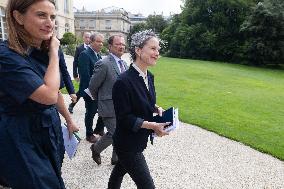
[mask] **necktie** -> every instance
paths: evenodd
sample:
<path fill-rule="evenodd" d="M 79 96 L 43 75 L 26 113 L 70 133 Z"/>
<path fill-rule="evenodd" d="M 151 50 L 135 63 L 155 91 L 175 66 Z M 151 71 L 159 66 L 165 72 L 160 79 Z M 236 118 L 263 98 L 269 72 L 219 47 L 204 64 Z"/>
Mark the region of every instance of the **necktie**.
<path fill-rule="evenodd" d="M 102 59 L 101 55 L 99 54 L 97 54 L 97 56 L 99 60 Z"/>
<path fill-rule="evenodd" d="M 125 70 L 125 68 L 123 64 L 123 60 L 120 60 L 118 61 L 120 68 L 122 74 Z"/>

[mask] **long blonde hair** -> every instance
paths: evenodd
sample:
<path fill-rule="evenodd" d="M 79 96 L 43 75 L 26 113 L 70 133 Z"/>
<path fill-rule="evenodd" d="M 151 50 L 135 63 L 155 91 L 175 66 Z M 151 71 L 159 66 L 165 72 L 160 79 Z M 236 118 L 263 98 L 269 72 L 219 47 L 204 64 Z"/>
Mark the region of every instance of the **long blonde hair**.
<path fill-rule="evenodd" d="M 34 44 L 33 40 L 31 36 L 24 28 L 24 26 L 20 25 L 15 19 L 13 15 L 13 11 L 17 10 L 18 11 L 22 14 L 26 13 L 27 9 L 36 2 L 43 1 L 45 0 L 9 0 L 8 3 L 6 11 L 7 26 L 8 32 L 8 38 L 9 48 L 12 49 L 22 55 L 25 55 L 29 46 L 33 46 Z M 54 0 L 47 0 L 50 1 L 55 7 L 55 3 Z"/>

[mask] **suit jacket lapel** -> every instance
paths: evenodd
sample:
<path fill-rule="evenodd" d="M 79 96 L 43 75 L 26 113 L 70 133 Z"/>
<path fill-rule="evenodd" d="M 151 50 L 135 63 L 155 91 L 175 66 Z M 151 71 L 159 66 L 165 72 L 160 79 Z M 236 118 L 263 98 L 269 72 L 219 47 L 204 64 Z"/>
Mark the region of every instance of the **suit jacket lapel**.
<path fill-rule="evenodd" d="M 123 64 L 126 71 L 128 68 L 128 66 L 124 60 L 123 59 Z"/>
<path fill-rule="evenodd" d="M 88 48 L 85 48 L 84 44 L 82 44 L 81 49 L 82 50 L 86 50 Z"/>
<path fill-rule="evenodd" d="M 117 64 L 115 60 L 112 56 L 113 55 L 109 55 L 109 60 L 111 63 L 113 68 L 117 74 L 118 75 L 120 75 L 120 71 Z"/>
<path fill-rule="evenodd" d="M 95 64 L 99 59 L 99 58 L 93 50 L 89 47 L 88 46 L 88 50 L 87 50 L 93 64 Z"/>
<path fill-rule="evenodd" d="M 154 104 L 156 103 L 155 92 L 152 78 L 148 73 L 147 78 L 148 76 L 148 81 L 149 91 L 148 91 L 151 101 L 155 103 Z"/>
<path fill-rule="evenodd" d="M 147 88 L 142 77 L 141 77 L 136 69 L 132 66 L 128 69 L 131 69 L 132 72 L 136 74 L 135 75 L 138 81 L 142 83 L 141 86 L 143 86 L 143 91 L 146 91 L 147 96 L 149 100 L 152 104 L 151 105 L 155 104 L 156 102 L 155 94 L 154 89 L 152 78 L 148 75 L 147 74 L 148 79 L 149 91 Z M 149 105 L 149 107 L 151 110 L 152 112 L 152 106 L 150 107 Z"/>

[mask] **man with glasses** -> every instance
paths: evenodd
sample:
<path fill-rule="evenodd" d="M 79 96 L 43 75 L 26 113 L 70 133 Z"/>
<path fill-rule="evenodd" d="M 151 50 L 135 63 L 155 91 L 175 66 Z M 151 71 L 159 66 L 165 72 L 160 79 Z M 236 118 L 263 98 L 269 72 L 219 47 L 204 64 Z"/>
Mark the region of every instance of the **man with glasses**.
<path fill-rule="evenodd" d="M 112 35 L 108 40 L 109 50 L 110 54 L 105 58 L 96 63 L 92 78 L 91 79 L 89 85 L 89 89 L 91 94 L 93 98 L 97 98 L 98 102 L 98 110 L 99 116 L 101 116 L 106 127 L 108 132 L 100 138 L 100 140 L 91 146 L 92 156 L 93 160 L 98 164 L 101 164 L 101 160 L 100 153 L 105 149 L 112 144 L 112 137 L 114 133 L 116 126 L 116 119 L 113 105 L 112 96 L 112 89 L 115 82 L 118 76 L 128 68 L 127 64 L 120 58 L 125 53 L 125 40 L 123 36 L 117 35 Z M 114 165 L 117 163 L 117 156 L 113 149 L 111 160 L 111 164 Z"/>

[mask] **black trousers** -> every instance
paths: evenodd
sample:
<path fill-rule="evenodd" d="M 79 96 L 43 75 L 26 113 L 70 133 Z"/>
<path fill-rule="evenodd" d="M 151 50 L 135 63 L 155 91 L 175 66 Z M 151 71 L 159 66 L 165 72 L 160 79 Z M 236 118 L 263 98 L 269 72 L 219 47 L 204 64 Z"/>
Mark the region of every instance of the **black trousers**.
<path fill-rule="evenodd" d="M 153 189 L 155 188 L 153 180 L 150 174 L 150 172 L 144 156 L 142 152 L 121 152 L 116 150 L 116 151 L 118 158 L 118 162 L 115 166 L 111 174 L 108 184 L 108 189 L 119 189 L 121 186 L 122 181 L 125 174 L 128 173 L 132 179 L 135 183 L 138 189 Z"/>
<path fill-rule="evenodd" d="M 93 120 L 95 116 L 96 112 L 97 114 L 98 102 L 95 100 L 93 100 L 89 97 L 83 97 L 85 102 L 86 113 L 85 114 L 85 122 L 86 132 L 86 136 L 90 136 L 93 135 L 94 131 L 98 131 L 96 132 L 103 131 L 104 129 L 104 125 L 101 117 L 99 116 L 96 124 L 96 128 L 94 130 L 92 129 L 93 125 Z"/>
<path fill-rule="evenodd" d="M 79 93 L 79 90 L 76 94 L 77 98 L 77 100 L 75 103 L 73 102 L 72 101 L 70 105 L 73 109 L 74 107 L 77 103 L 81 97 Z"/>

